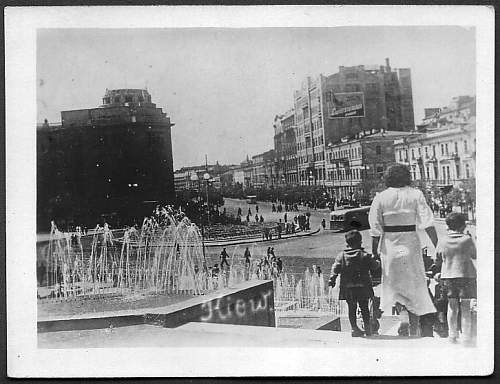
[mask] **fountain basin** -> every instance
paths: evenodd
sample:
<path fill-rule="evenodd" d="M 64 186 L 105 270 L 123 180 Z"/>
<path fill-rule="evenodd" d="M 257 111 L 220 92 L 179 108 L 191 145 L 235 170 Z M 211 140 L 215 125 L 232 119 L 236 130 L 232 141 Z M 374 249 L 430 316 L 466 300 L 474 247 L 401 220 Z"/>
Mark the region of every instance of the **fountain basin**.
<path fill-rule="evenodd" d="M 49 315 L 39 317 L 37 325 L 38 333 L 47 332 L 110 328 L 142 324 L 153 324 L 171 328 L 191 322 L 200 322 L 243 325 L 253 325 L 275 327 L 274 300 L 274 294 L 273 281 L 248 281 L 234 285 L 234 287 L 224 288 L 204 295 L 198 296 L 166 306 L 128 310 L 89 313 L 74 315 L 63 315 L 57 316 Z"/>

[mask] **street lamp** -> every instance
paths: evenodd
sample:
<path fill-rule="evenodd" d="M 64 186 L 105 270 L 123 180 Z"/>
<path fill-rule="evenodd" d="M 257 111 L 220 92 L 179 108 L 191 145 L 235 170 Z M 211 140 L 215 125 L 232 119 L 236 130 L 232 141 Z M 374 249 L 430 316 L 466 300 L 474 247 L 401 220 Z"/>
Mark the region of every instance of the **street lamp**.
<path fill-rule="evenodd" d="M 194 183 L 198 183 L 198 209 L 200 208 L 199 205 L 201 200 L 200 191 L 200 181 L 198 176 L 196 173 L 192 173 L 190 177 L 190 180 Z M 206 257 L 205 253 L 204 234 L 204 227 L 202 217 L 200 217 L 201 226 L 202 244 L 202 249 L 203 257 L 205 265 L 204 267 L 206 268 Z"/>
<path fill-rule="evenodd" d="M 209 226 L 210 224 L 210 214 L 209 199 L 209 195 L 208 188 L 210 179 L 210 175 L 207 171 L 205 174 L 204 172 L 203 178 L 206 182 L 206 193 L 207 211 L 207 220 Z"/>

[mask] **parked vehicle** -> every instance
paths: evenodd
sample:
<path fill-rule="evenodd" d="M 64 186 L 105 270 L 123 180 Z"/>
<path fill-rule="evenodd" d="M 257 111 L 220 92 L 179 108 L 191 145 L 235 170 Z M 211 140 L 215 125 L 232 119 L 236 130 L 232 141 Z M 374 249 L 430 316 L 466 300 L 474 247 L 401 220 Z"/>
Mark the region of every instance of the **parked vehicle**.
<path fill-rule="evenodd" d="M 330 230 L 341 231 L 346 231 L 352 229 L 362 230 L 369 228 L 368 217 L 370 206 L 362 206 L 364 207 L 344 209 L 332 211 L 330 214 Z"/>
<path fill-rule="evenodd" d="M 246 202 L 249 204 L 256 204 L 257 202 L 257 196 L 255 195 L 248 195 L 246 198 Z"/>

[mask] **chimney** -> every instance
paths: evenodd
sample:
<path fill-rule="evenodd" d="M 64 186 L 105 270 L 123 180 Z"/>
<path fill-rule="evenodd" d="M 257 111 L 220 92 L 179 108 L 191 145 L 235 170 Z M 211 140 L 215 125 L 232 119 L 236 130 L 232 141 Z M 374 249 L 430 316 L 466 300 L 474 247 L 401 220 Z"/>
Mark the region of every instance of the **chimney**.
<path fill-rule="evenodd" d="M 390 62 L 389 63 L 389 58 L 385 58 L 386 66 L 386 71 L 389 72 L 391 71 Z"/>

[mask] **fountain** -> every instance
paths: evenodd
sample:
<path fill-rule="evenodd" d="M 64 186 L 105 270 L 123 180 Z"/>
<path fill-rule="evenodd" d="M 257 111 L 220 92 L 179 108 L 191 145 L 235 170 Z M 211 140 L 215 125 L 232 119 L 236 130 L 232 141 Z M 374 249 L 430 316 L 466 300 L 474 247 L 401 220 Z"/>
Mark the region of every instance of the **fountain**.
<path fill-rule="evenodd" d="M 74 233 L 62 233 L 53 222 L 49 242 L 45 253 L 39 258 L 38 279 L 38 297 L 42 299 L 67 299 L 100 295 L 115 295 L 124 296 L 139 293 L 168 294 L 188 294 L 199 295 L 210 289 L 203 254 L 200 230 L 186 217 L 179 219 L 165 212 L 162 224 L 154 218 L 145 218 L 139 231 L 135 227 L 113 232 L 107 225 L 95 227 L 91 236 L 84 236 L 79 229 Z M 114 237 L 121 232 L 122 237 Z"/>
<path fill-rule="evenodd" d="M 38 285 L 37 294 L 40 304 L 76 301 L 70 312 L 117 310 L 127 307 L 122 303 L 131 302 L 129 308 L 137 307 L 138 300 L 149 301 L 141 304 L 151 306 L 151 299 L 157 305 L 167 305 L 184 297 L 200 295 L 227 287 L 233 288 L 243 281 L 254 280 L 273 280 L 277 315 L 281 312 L 290 310 L 331 312 L 339 314 L 345 310 L 331 289 L 326 292 L 323 278 L 314 267 L 312 273 L 308 268 L 300 278 L 277 271 L 268 257 L 255 254 L 255 243 L 251 247 L 252 258 L 249 265 L 245 263 L 241 246 L 235 247 L 230 258 L 230 267 L 225 266 L 219 272 L 207 267 L 204 257 L 200 229 L 186 217 L 163 208 L 160 216 L 156 215 L 145 219 L 139 229 L 132 227 L 113 231 L 107 224 L 95 228 L 86 236 L 78 229 L 73 233 L 63 233 L 52 223 L 50 239 L 44 251 L 38 254 L 37 273 Z M 59 309 L 59 304 L 43 308 L 49 315 Z M 95 299 L 96 306 L 82 305 L 82 300 L 88 304 L 89 299 Z M 117 303 L 108 305 L 112 299 Z"/>
<path fill-rule="evenodd" d="M 325 288 L 323 276 L 318 275 L 315 270 L 314 265 L 312 274 L 307 267 L 300 279 L 296 282 L 294 274 L 290 277 L 284 272 L 275 284 L 275 297 L 277 317 L 291 311 L 298 311 L 303 313 L 310 312 L 318 312 L 331 313 L 338 316 L 345 315 L 347 311 L 345 303 L 337 299 L 338 297 L 338 288 L 333 289 L 332 287 Z"/>

